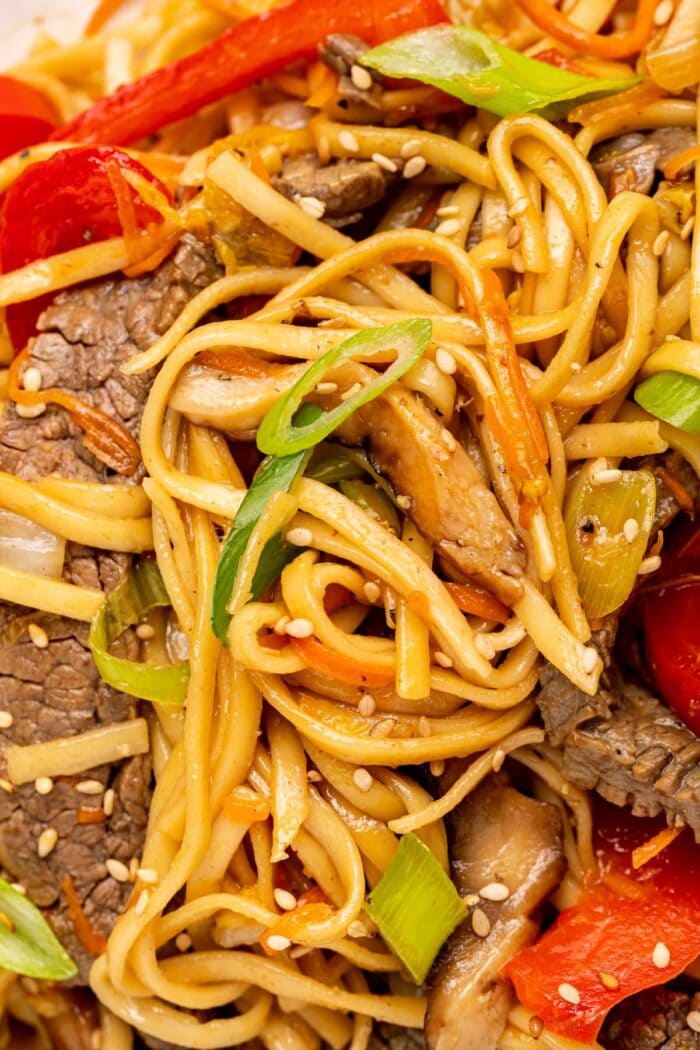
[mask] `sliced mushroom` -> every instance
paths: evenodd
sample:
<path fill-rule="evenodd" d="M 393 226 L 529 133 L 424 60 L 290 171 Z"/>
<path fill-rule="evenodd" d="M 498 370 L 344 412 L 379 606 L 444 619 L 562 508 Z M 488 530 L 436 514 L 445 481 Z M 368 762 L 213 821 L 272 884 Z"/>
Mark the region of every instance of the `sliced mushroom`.
<path fill-rule="evenodd" d="M 502 901 L 483 899 L 445 944 L 431 976 L 425 1032 L 428 1050 L 495 1050 L 515 998 L 511 986 L 500 974 L 505 964 L 536 937 L 540 927 L 533 914 L 561 880 L 564 870 L 561 819 L 556 807 L 525 796 L 500 776 L 488 779 L 453 812 L 451 842 L 452 876 L 463 897 L 495 884 L 502 889 L 488 892 L 484 896 L 502 896 L 507 886 L 508 898 Z"/>

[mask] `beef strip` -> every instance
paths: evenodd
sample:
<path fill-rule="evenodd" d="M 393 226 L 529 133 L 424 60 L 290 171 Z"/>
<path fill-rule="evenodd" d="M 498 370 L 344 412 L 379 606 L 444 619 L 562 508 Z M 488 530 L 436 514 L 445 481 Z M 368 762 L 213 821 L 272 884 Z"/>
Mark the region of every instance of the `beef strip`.
<path fill-rule="evenodd" d="M 368 70 L 373 82 L 369 88 L 358 87 L 351 75 L 352 68 L 369 46 L 359 37 L 352 34 L 331 34 L 319 49 L 319 57 L 339 77 L 338 92 L 341 108 L 352 108 L 353 119 L 376 119 L 382 113 L 381 98 L 381 85 L 383 81 L 381 74 L 374 70 Z"/>
<path fill-rule="evenodd" d="M 0 863 L 12 879 L 23 884 L 32 900 L 44 909 L 56 932 L 79 966 L 80 980 L 85 981 L 92 960 L 75 935 L 59 884 L 70 874 L 85 912 L 96 930 L 108 934 L 132 889 L 109 878 L 104 862 L 111 857 L 127 862 L 140 855 L 147 819 L 151 775 L 148 757 L 135 757 L 112 769 L 100 766 L 85 776 L 115 788 L 114 814 L 102 824 L 77 824 L 78 809 L 99 808 L 99 800 L 75 791 L 80 777 L 58 778 L 50 795 L 40 795 L 31 784 L 19 787 L 12 793 L 0 792 Z M 144 349 L 166 330 L 192 296 L 218 275 L 210 250 L 194 239 L 186 237 L 176 254 L 153 274 L 137 280 L 107 280 L 62 294 L 42 316 L 29 361 L 41 370 L 43 385 L 68 389 L 122 422 L 136 435 L 151 377 L 124 377 L 118 367 L 138 349 Z M 13 715 L 13 726 L 0 732 L 0 771 L 4 772 L 4 750 L 11 744 L 27 744 L 70 735 L 135 716 L 136 701 L 101 682 L 87 645 L 87 625 L 5 603 L 0 606 L 0 708 Z M 63 409 L 52 404 L 36 419 L 21 418 L 10 404 L 0 422 L 0 469 L 31 481 L 52 473 L 68 478 L 105 481 L 109 472 L 83 445 L 80 432 Z M 109 591 L 122 579 L 130 564 L 127 556 L 68 544 L 64 572 L 65 580 Z M 49 826 L 59 833 L 56 847 L 45 860 L 37 856 L 37 838 Z M 49 647 L 39 650 L 22 630 L 30 621 L 42 626 L 49 637 Z M 121 639 L 122 654 L 134 657 L 139 647 L 133 631 Z"/>
<path fill-rule="evenodd" d="M 695 133 L 692 129 L 681 127 L 666 127 L 657 129 L 649 133 L 629 133 L 598 146 L 591 154 L 591 162 L 599 180 L 610 197 L 615 189 L 623 188 L 646 194 L 650 192 L 657 172 L 675 155 L 695 144 Z M 620 178 L 626 177 L 624 188 L 620 183 Z"/>
<path fill-rule="evenodd" d="M 700 1032 L 689 1027 L 686 1021 L 689 1011 L 700 1011 L 700 992 L 690 996 L 684 992 L 658 986 L 626 1000 L 613 1010 L 606 1021 L 600 1040 L 606 1050 L 700 1050 Z"/>
<path fill-rule="evenodd" d="M 311 196 L 325 204 L 324 219 L 329 220 L 335 225 L 347 225 L 359 220 L 365 210 L 383 199 L 389 183 L 388 175 L 376 162 L 350 158 L 344 159 L 322 166 L 315 155 L 310 154 L 302 156 L 286 158 L 281 173 L 273 178 L 273 186 L 291 200 Z"/>

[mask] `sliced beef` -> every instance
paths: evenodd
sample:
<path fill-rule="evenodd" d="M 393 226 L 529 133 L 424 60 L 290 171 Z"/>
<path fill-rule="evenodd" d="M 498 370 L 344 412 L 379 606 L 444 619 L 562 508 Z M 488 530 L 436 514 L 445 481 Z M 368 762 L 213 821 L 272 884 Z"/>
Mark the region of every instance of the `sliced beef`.
<path fill-rule="evenodd" d="M 324 219 L 333 221 L 335 225 L 345 225 L 359 220 L 365 210 L 382 200 L 386 192 L 389 180 L 386 172 L 375 162 L 351 158 L 343 159 L 322 166 L 314 153 L 298 157 L 290 157 L 285 160 L 280 174 L 273 177 L 273 186 L 289 199 L 313 197 L 325 204 Z"/>
<path fill-rule="evenodd" d="M 687 1024 L 688 1013 L 700 1011 L 700 992 L 690 996 L 684 992 L 658 986 L 626 1000 L 613 1010 L 607 1020 L 600 1038 L 601 1044 L 608 1050 L 700 1050 L 700 1032 Z"/>
<path fill-rule="evenodd" d="M 377 71 L 367 70 L 373 80 L 369 87 L 359 87 L 352 78 L 351 70 L 369 46 L 359 37 L 352 34 L 331 34 L 319 49 L 319 57 L 331 70 L 339 75 L 338 92 L 341 108 L 352 109 L 352 117 L 359 120 L 376 118 L 381 112 L 381 86 L 383 79 Z"/>
<path fill-rule="evenodd" d="M 114 813 L 102 823 L 77 824 L 79 809 L 99 808 L 102 799 L 75 791 L 79 777 L 58 779 L 50 795 L 40 795 L 31 784 L 0 794 L 0 863 L 12 879 L 24 884 L 31 899 L 43 908 L 61 940 L 77 962 L 84 981 L 92 960 L 77 939 L 59 885 L 70 874 L 85 912 L 96 930 L 108 934 L 132 889 L 109 877 L 104 862 L 111 857 L 127 862 L 140 855 L 146 825 L 151 776 L 149 759 L 137 756 L 114 768 L 93 768 L 87 776 L 115 789 Z M 172 322 L 191 297 L 218 275 L 211 253 L 200 242 L 187 238 L 173 257 L 152 275 L 136 280 L 108 280 L 62 294 L 42 316 L 29 361 L 41 370 L 43 385 L 67 388 L 123 423 L 136 435 L 151 377 L 124 377 L 118 369 L 133 353 L 150 345 Z M 135 716 L 136 701 L 102 683 L 87 646 L 87 625 L 13 605 L 0 605 L 0 709 L 13 714 L 13 726 L 0 732 L 0 772 L 4 764 L 2 754 L 8 745 L 45 741 Z M 10 404 L 0 422 L 0 468 L 30 481 L 49 474 L 94 481 L 107 478 L 106 468 L 82 445 L 81 434 L 62 408 L 51 405 L 37 419 L 23 419 Z M 130 564 L 127 556 L 67 544 L 64 579 L 109 591 L 122 579 Z M 37 856 L 37 839 L 49 826 L 59 832 L 56 848 L 43 860 Z M 25 629 L 30 621 L 40 625 L 48 634 L 49 646 L 41 650 L 30 641 Z M 129 632 L 119 641 L 124 655 L 134 657 L 139 649 L 135 635 Z"/>
<path fill-rule="evenodd" d="M 601 183 L 610 197 L 623 189 L 649 194 L 657 172 L 674 156 L 695 144 L 695 134 L 692 129 L 681 127 L 665 127 L 646 133 L 635 132 L 624 135 L 598 146 L 591 154 L 591 163 Z"/>

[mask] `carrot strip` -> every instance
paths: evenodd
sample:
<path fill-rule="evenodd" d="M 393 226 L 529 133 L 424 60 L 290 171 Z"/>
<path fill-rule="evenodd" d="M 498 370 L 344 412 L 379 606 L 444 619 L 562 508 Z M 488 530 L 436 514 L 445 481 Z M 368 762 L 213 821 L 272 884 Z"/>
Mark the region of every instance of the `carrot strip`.
<path fill-rule="evenodd" d="M 593 75 L 589 71 L 584 69 L 556 48 L 551 48 L 541 51 L 532 57 L 538 60 L 559 68 L 574 72 L 580 75 L 589 76 Z"/>
<path fill-rule="evenodd" d="M 684 168 L 700 160 L 700 146 L 696 145 L 685 150 L 673 156 L 664 166 L 662 170 L 665 179 L 673 181 Z"/>
<path fill-rule="evenodd" d="M 379 687 L 393 684 L 395 680 L 395 670 L 372 668 L 365 663 L 329 649 L 314 637 L 307 638 L 292 638 L 290 643 L 312 669 L 326 676 L 346 683 L 363 687 Z"/>
<path fill-rule="evenodd" d="M 632 865 L 635 870 L 638 870 L 659 854 L 677 838 L 684 829 L 684 827 L 676 827 L 663 829 L 632 852 Z"/>
<path fill-rule="evenodd" d="M 621 34 L 603 35 L 586 31 L 573 24 L 565 14 L 550 5 L 549 0 L 516 0 L 517 4 L 541 30 L 582 54 L 611 59 L 626 57 L 640 52 L 650 37 L 653 26 L 653 18 L 657 0 L 640 0 L 634 23 L 631 29 Z"/>
<path fill-rule="evenodd" d="M 68 904 L 69 914 L 77 936 L 84 948 L 92 955 L 102 955 L 107 949 L 107 938 L 100 932 L 95 929 L 84 911 L 76 890 L 72 876 L 66 875 L 61 882 L 61 889 L 65 896 Z"/>
<path fill-rule="evenodd" d="M 325 590 L 323 602 L 324 606 L 324 611 L 329 615 L 334 612 L 351 604 L 355 601 L 353 593 L 349 589 L 338 583 L 331 583 Z"/>
<path fill-rule="evenodd" d="M 269 815 L 269 807 L 264 799 L 248 799 L 235 794 L 224 797 L 222 804 L 223 813 L 232 821 L 251 822 L 258 822 L 266 820 Z"/>
<path fill-rule="evenodd" d="M 258 378 L 266 378 L 276 374 L 279 370 L 280 366 L 256 357 L 247 351 L 234 348 L 230 350 L 205 350 L 196 355 L 196 363 L 230 375 Z"/>
<path fill-rule="evenodd" d="M 693 497 L 677 476 L 667 469 L 661 466 L 657 466 L 654 471 L 663 483 L 670 491 L 681 509 L 691 514 L 694 509 Z"/>
<path fill-rule="evenodd" d="M 328 919 L 332 913 L 332 909 L 327 903 L 306 903 L 296 908 L 283 916 L 263 933 L 260 937 L 259 942 L 268 956 L 277 954 L 276 950 L 270 947 L 269 941 L 272 936 L 281 935 L 292 941 L 296 939 L 297 934 L 309 924 L 316 922 L 322 922 Z"/>
<path fill-rule="evenodd" d="M 85 36 L 91 36 L 97 34 L 110 19 L 118 12 L 119 8 L 123 6 L 125 0 L 99 0 L 85 28 L 84 33 Z"/>
<path fill-rule="evenodd" d="M 461 584 L 449 582 L 445 586 L 458 607 L 463 612 L 479 616 L 500 623 L 506 623 L 510 615 L 509 608 L 483 588 L 473 584 Z"/>

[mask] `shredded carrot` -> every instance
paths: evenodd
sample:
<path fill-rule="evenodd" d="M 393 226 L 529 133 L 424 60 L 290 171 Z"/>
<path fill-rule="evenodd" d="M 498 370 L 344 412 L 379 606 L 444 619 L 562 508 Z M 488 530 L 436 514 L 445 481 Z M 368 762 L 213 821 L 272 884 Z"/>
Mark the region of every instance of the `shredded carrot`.
<path fill-rule="evenodd" d="M 309 95 L 304 102 L 309 108 L 322 109 L 337 96 L 338 88 L 338 76 L 321 62 L 316 62 L 310 66 L 307 78 Z"/>
<path fill-rule="evenodd" d="M 341 608 L 346 607 L 354 602 L 354 595 L 349 589 L 338 583 L 331 583 L 325 590 L 323 602 L 325 613 L 330 614 Z"/>
<path fill-rule="evenodd" d="M 590 102 L 584 102 L 570 110 L 567 118 L 569 122 L 589 126 L 600 120 L 613 114 L 621 116 L 626 113 L 632 113 L 645 105 L 659 100 L 665 96 L 664 90 L 648 79 L 624 92 L 607 96 Z"/>
<path fill-rule="evenodd" d="M 84 948 L 92 955 L 102 955 L 106 951 L 107 943 L 107 938 L 93 927 L 84 911 L 76 890 L 72 876 L 66 875 L 61 882 L 61 889 L 65 896 L 68 904 L 69 914 L 77 936 Z"/>
<path fill-rule="evenodd" d="M 141 238 L 134 200 L 131 188 L 124 177 L 120 165 L 113 159 L 105 162 L 105 167 L 115 198 L 119 220 L 121 224 L 127 252 L 130 262 L 136 263 L 140 257 Z"/>
<path fill-rule="evenodd" d="M 664 178 L 671 181 L 677 178 L 678 174 L 686 167 L 700 160 L 700 146 L 696 145 L 685 150 L 671 157 L 662 168 Z"/>
<path fill-rule="evenodd" d="M 89 36 L 97 34 L 103 27 L 118 11 L 123 5 L 126 0 L 99 0 L 84 30 L 84 35 Z"/>
<path fill-rule="evenodd" d="M 638 870 L 658 855 L 674 841 L 685 828 L 682 827 L 678 828 L 665 828 L 655 835 L 632 852 L 632 865 L 635 870 Z"/>
<path fill-rule="evenodd" d="M 458 607 L 463 612 L 479 616 L 486 619 L 501 623 L 507 622 L 510 614 L 509 609 L 501 601 L 484 589 L 474 584 L 461 584 L 449 582 L 445 586 Z"/>
<path fill-rule="evenodd" d="M 291 643 L 293 647 L 312 669 L 327 677 L 337 679 L 346 683 L 363 687 L 379 687 L 393 684 L 395 680 L 395 669 L 370 668 L 366 663 L 329 649 L 314 637 L 307 638 L 292 638 Z"/>
<path fill-rule="evenodd" d="M 308 81 L 306 77 L 283 72 L 275 75 L 270 78 L 273 85 L 282 91 L 298 99 L 302 100 L 306 99 L 308 92 Z"/>
<path fill-rule="evenodd" d="M 76 814 L 76 823 L 79 825 L 87 825 L 101 823 L 105 820 L 106 814 L 102 808 L 87 808 L 79 807 Z"/>
<path fill-rule="evenodd" d="M 276 955 L 277 951 L 269 946 L 269 939 L 273 936 L 283 936 L 294 942 L 299 932 L 303 930 L 310 924 L 327 920 L 332 915 L 332 909 L 327 903 L 314 902 L 298 905 L 294 910 L 282 916 L 260 936 L 260 943 L 267 955 Z"/>
<path fill-rule="evenodd" d="M 264 648 L 276 651 L 282 650 L 290 644 L 290 637 L 285 634 L 276 634 L 271 632 L 263 635 L 259 638 L 259 644 Z"/>
<path fill-rule="evenodd" d="M 270 177 L 259 149 L 256 144 L 252 143 L 249 147 L 250 157 L 250 166 L 253 173 L 265 183 L 269 186 L 271 183 Z"/>
<path fill-rule="evenodd" d="M 571 59 L 566 56 L 556 48 L 551 48 L 541 51 L 532 57 L 538 60 L 559 68 L 574 72 L 580 75 L 589 76 L 593 75 L 589 71 L 584 69 Z"/>
<path fill-rule="evenodd" d="M 611 871 L 604 876 L 602 880 L 612 891 L 618 895 L 634 900 L 641 900 L 650 895 L 652 891 L 652 887 L 643 883 L 638 882 L 620 872 L 615 872 Z"/>
<path fill-rule="evenodd" d="M 693 497 L 677 476 L 665 467 L 657 466 L 655 472 L 663 483 L 670 491 L 681 509 L 691 514 L 694 509 Z"/>
<path fill-rule="evenodd" d="M 249 352 L 236 348 L 218 351 L 208 350 L 200 352 L 196 357 L 196 363 L 230 375 L 257 378 L 270 377 L 278 372 L 280 366 L 256 357 Z"/>
<path fill-rule="evenodd" d="M 426 596 L 423 592 L 417 591 L 413 591 L 408 595 L 407 602 L 408 606 L 423 622 L 428 622 L 430 618 L 430 605 Z"/>
<path fill-rule="evenodd" d="M 264 799 L 247 798 L 234 792 L 223 799 L 222 808 L 226 817 L 233 821 L 237 821 L 254 823 L 266 820 L 269 815 L 269 806 Z"/>
<path fill-rule="evenodd" d="M 546 0 L 516 0 L 517 4 L 541 30 L 582 54 L 611 59 L 626 57 L 640 52 L 650 37 L 653 27 L 653 17 L 658 0 L 640 0 L 632 28 L 624 33 L 607 35 L 589 32 L 578 27 L 562 12 L 554 7 Z"/>

